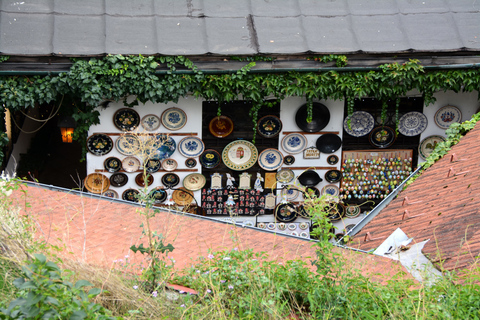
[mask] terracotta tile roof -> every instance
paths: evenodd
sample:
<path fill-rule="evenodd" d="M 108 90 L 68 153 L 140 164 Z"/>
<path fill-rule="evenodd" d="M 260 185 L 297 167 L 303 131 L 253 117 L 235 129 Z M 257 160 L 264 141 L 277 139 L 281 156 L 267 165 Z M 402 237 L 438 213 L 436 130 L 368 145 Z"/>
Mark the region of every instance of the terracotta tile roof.
<path fill-rule="evenodd" d="M 453 146 L 449 153 L 425 171 L 378 215 L 357 234 L 349 246 L 370 250 L 379 246 L 395 229 L 400 228 L 417 242 L 430 239 L 423 249 L 423 253 L 429 257 L 431 261 L 446 270 L 463 269 L 472 266 L 476 257 L 480 254 L 480 216 L 479 212 L 480 204 L 480 163 L 477 158 L 480 153 L 480 125 L 478 125 L 464 136 L 457 145 Z M 443 265 L 438 264 L 440 257 L 443 261 Z M 365 241 L 366 237 L 373 240 Z"/>
<path fill-rule="evenodd" d="M 125 256 L 129 255 L 129 262 L 140 263 L 144 260 L 140 253 L 134 254 L 129 249 L 131 245 L 140 243 L 142 218 L 138 212 L 141 207 L 108 199 L 102 199 L 93 195 L 52 190 L 33 186 L 23 186 L 26 192 L 16 191 L 12 196 L 16 204 L 36 221 L 39 235 L 45 237 L 48 242 L 65 248 L 64 252 L 71 258 L 82 260 L 88 263 L 111 267 L 114 260 L 125 260 Z M 253 228 L 244 228 L 191 215 L 182 215 L 171 212 L 159 212 L 151 221 L 152 228 L 166 238 L 165 244 L 172 243 L 175 249 L 170 255 L 176 262 L 176 269 L 187 267 L 200 256 L 208 256 L 208 250 L 216 251 L 236 248 L 243 249 L 250 248 L 257 252 L 267 252 L 269 259 L 281 261 L 295 259 L 302 259 L 308 262 L 315 259 L 315 250 L 311 242 L 301 239 L 263 231 Z M 345 258 L 345 268 L 363 269 L 362 273 L 376 280 L 384 281 L 401 272 L 405 272 L 404 268 L 392 260 L 351 250 L 336 248 L 335 251 Z"/>

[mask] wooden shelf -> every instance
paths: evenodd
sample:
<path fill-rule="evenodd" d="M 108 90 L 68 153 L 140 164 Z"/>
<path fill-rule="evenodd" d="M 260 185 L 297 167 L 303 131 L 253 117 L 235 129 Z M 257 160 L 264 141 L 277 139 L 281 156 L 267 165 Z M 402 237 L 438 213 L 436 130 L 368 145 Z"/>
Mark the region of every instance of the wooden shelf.
<path fill-rule="evenodd" d="M 198 172 L 198 169 L 176 169 L 172 171 L 169 171 L 161 169 L 153 173 L 160 172 L 173 172 L 171 173 L 178 172 Z M 116 172 L 134 173 L 139 172 L 137 173 L 141 173 L 144 171 L 142 170 L 138 170 L 131 172 L 126 172 L 126 171 L 122 169 Z M 95 169 L 95 172 L 106 172 L 108 173 L 110 171 L 103 169 Z"/>
<path fill-rule="evenodd" d="M 339 134 L 339 131 L 327 131 L 313 132 L 295 131 L 285 131 L 282 133 L 286 135 L 288 134 L 295 133 L 299 133 L 305 135 L 311 135 L 328 134 Z"/>

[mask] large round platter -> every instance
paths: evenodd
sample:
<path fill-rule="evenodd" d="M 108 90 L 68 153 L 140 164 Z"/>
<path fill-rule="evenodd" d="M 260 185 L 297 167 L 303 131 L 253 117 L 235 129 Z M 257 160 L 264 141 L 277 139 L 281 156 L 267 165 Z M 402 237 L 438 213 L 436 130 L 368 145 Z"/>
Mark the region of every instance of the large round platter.
<path fill-rule="evenodd" d="M 441 136 L 437 135 L 432 135 L 422 140 L 418 148 L 419 154 L 421 158 L 425 160 L 433 151 L 438 143 L 441 142 L 445 141 L 445 138 Z"/>
<path fill-rule="evenodd" d="M 415 112 L 409 112 L 402 116 L 399 120 L 398 125 L 398 129 L 400 133 L 406 136 L 416 136 L 422 133 L 427 128 L 428 122 L 427 117 L 422 113 L 413 111 Z"/>
<path fill-rule="evenodd" d="M 95 134 L 91 136 L 87 139 L 87 148 L 89 152 L 97 156 L 102 156 L 108 153 L 112 150 L 113 146 L 113 142 L 111 138 L 107 135 L 99 133 L 100 134 Z"/>
<path fill-rule="evenodd" d="M 187 121 L 187 117 L 184 111 L 178 108 L 169 108 L 163 112 L 161 117 L 161 121 L 164 127 L 168 129 L 173 131 L 178 130 L 184 127 Z"/>
<path fill-rule="evenodd" d="M 349 117 L 344 120 L 344 130 L 350 135 L 356 137 L 361 137 L 366 135 L 374 128 L 375 120 L 373 116 L 369 113 L 364 111 L 356 111 Z M 350 118 L 350 128 L 348 122 Z"/>
<path fill-rule="evenodd" d="M 321 189 L 321 195 L 325 195 L 329 196 L 338 197 L 339 195 L 339 189 L 336 185 L 330 184 L 325 186 Z"/>
<path fill-rule="evenodd" d="M 139 191 L 135 189 L 126 189 L 122 194 L 122 199 L 128 201 L 134 202 L 138 202 L 139 201 L 138 197 Z"/>
<path fill-rule="evenodd" d="M 184 188 L 179 188 L 173 192 L 172 197 L 173 201 L 178 205 L 183 206 L 188 205 L 192 202 L 193 198 L 192 192 Z"/>
<path fill-rule="evenodd" d="M 102 193 L 102 196 L 109 197 L 109 198 L 118 199 L 118 194 L 115 190 L 109 189 Z"/>
<path fill-rule="evenodd" d="M 141 187 L 145 187 L 145 183 L 147 183 L 147 187 L 151 185 L 153 185 L 152 184 L 154 180 L 153 176 L 149 174 L 145 177 L 143 173 L 138 173 L 135 178 L 135 182 Z"/>
<path fill-rule="evenodd" d="M 187 190 L 194 191 L 199 190 L 204 187 L 206 183 L 206 179 L 204 175 L 199 173 L 193 173 L 186 176 L 183 181 L 183 185 Z"/>
<path fill-rule="evenodd" d="M 222 155 L 222 159 L 225 165 L 230 169 L 238 171 L 245 170 L 251 168 L 256 162 L 258 158 L 258 151 L 254 144 L 248 141 L 242 140 L 238 140 L 230 143 L 223 149 Z"/>
<path fill-rule="evenodd" d="M 297 217 L 297 212 L 296 208 L 293 204 L 289 203 L 281 203 L 276 206 L 275 211 L 275 217 L 278 221 L 286 223 L 294 221 Z"/>
<path fill-rule="evenodd" d="M 387 148 L 393 144 L 395 140 L 396 136 L 395 131 L 389 127 L 385 126 L 381 126 L 374 128 L 371 132 L 369 136 L 369 141 L 374 147 L 381 148 Z"/>
<path fill-rule="evenodd" d="M 330 183 L 335 183 L 339 182 L 342 178 L 342 172 L 334 169 L 335 170 L 330 170 L 325 173 L 325 180 Z"/>
<path fill-rule="evenodd" d="M 200 138 L 196 137 L 185 137 L 179 142 L 178 147 L 179 152 L 184 156 L 188 158 L 189 157 L 196 157 L 198 156 L 204 151 L 205 147 L 203 142 Z"/>
<path fill-rule="evenodd" d="M 307 123 L 308 110 L 307 103 L 301 106 L 296 113 L 295 119 L 297 126 L 301 129 L 306 132 L 316 132 L 320 131 L 328 125 L 330 118 L 330 113 L 328 108 L 324 105 L 320 103 L 314 102 L 312 106 L 312 121 Z"/>
<path fill-rule="evenodd" d="M 156 188 L 150 192 L 150 196 L 153 200 L 156 205 L 163 203 L 167 198 L 167 193 L 164 189 L 158 188 Z"/>
<path fill-rule="evenodd" d="M 161 161 L 159 160 L 152 159 L 149 159 L 145 160 L 144 166 L 147 173 L 153 173 L 158 171 L 161 167 Z"/>
<path fill-rule="evenodd" d="M 299 133 L 291 133 L 287 135 L 282 139 L 281 145 L 284 151 L 291 154 L 296 154 L 302 152 L 306 147 L 308 142 L 306 138 L 303 134 Z"/>
<path fill-rule="evenodd" d="M 160 126 L 161 121 L 159 117 L 153 114 L 148 114 L 141 119 L 141 124 L 143 128 L 147 131 L 153 131 L 157 130 Z"/>
<path fill-rule="evenodd" d="M 435 114 L 434 120 L 438 127 L 439 127 L 443 129 L 448 129 L 449 127 L 452 123 L 461 122 L 462 118 L 462 115 L 460 110 L 456 107 L 448 105 L 439 109 Z"/>
<path fill-rule="evenodd" d="M 234 126 L 233 121 L 229 118 L 225 116 L 217 116 L 212 119 L 209 124 L 209 130 L 212 135 L 218 138 L 223 138 L 228 136 L 233 132 Z"/>
<path fill-rule="evenodd" d="M 115 112 L 113 119 L 115 126 L 119 129 L 123 131 L 130 131 L 135 130 L 140 123 L 140 118 L 138 113 L 134 110 L 130 108 L 122 108 Z"/>
<path fill-rule="evenodd" d="M 173 171 L 177 168 L 178 164 L 176 160 L 172 159 L 169 158 L 162 161 L 162 168 L 166 171 Z"/>
<path fill-rule="evenodd" d="M 282 153 L 278 150 L 273 148 L 269 148 L 261 152 L 258 159 L 259 165 L 261 168 L 267 171 L 273 171 L 278 169 L 282 166 L 283 162 L 283 157 Z"/>
<path fill-rule="evenodd" d="M 277 117 L 272 115 L 268 115 L 263 117 L 257 122 L 257 129 L 260 135 L 267 138 L 272 138 L 278 136 L 282 129 L 282 124 L 281 120 Z"/>
<path fill-rule="evenodd" d="M 294 180 L 295 176 L 294 172 L 290 169 L 280 169 L 276 174 L 276 180 L 279 182 L 284 183 L 288 183 Z"/>
<path fill-rule="evenodd" d="M 215 150 L 211 149 L 207 149 L 209 150 L 206 150 L 200 155 L 199 160 L 201 164 L 204 168 L 209 169 L 214 168 L 220 164 L 221 158 L 220 154 Z"/>
<path fill-rule="evenodd" d="M 138 154 L 140 151 L 140 141 L 137 136 L 129 134 L 125 134 L 117 138 L 116 143 L 115 141 L 115 146 L 118 152 L 124 155 L 128 156 Z"/>
<path fill-rule="evenodd" d="M 340 148 L 342 144 L 342 140 L 338 135 L 334 134 L 323 134 L 317 139 L 316 144 L 317 149 L 321 152 L 327 154 L 336 152 Z"/>
<path fill-rule="evenodd" d="M 180 179 L 179 176 L 173 173 L 167 173 L 162 176 L 161 180 L 164 186 L 165 186 L 168 188 L 172 188 L 179 184 L 180 183 Z"/>
<path fill-rule="evenodd" d="M 100 173 L 93 173 L 88 175 L 87 176 L 84 180 L 84 184 L 86 189 L 90 192 L 98 194 L 101 194 L 110 188 L 110 182 L 108 178 L 104 175 Z"/>
<path fill-rule="evenodd" d="M 149 143 L 149 147 L 145 150 L 149 158 L 157 160 L 163 160 L 171 157 L 171 155 L 175 152 L 176 148 L 176 142 L 172 137 L 167 135 L 162 134 L 156 136 L 151 139 L 153 140 Z"/>
<path fill-rule="evenodd" d="M 128 181 L 128 176 L 124 173 L 120 173 L 119 172 L 112 174 L 110 177 L 110 182 L 112 186 L 117 187 L 121 187 L 125 185 Z"/>
<path fill-rule="evenodd" d="M 108 172 L 113 173 L 118 171 L 122 168 L 122 164 L 121 160 L 115 157 L 108 157 L 104 162 L 104 167 Z"/>
<path fill-rule="evenodd" d="M 122 168 L 123 168 L 125 172 L 130 172 L 128 173 L 134 172 L 140 169 L 141 164 L 139 159 L 133 156 L 128 156 L 122 160 Z"/>

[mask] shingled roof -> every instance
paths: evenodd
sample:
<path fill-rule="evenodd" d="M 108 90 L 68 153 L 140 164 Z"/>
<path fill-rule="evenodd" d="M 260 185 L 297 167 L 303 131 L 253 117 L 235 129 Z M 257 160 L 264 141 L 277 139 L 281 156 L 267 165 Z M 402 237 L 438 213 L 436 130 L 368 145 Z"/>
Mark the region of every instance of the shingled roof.
<path fill-rule="evenodd" d="M 378 215 L 357 234 L 349 245 L 366 250 L 377 248 L 380 244 L 398 228 L 418 243 L 429 239 L 421 251 L 442 270 L 463 270 L 474 267 L 478 267 L 477 262 L 480 252 L 480 163 L 477 158 L 480 153 L 480 125 L 478 125 L 464 136 L 457 145 L 453 146 L 449 153 L 426 170 Z"/>
<path fill-rule="evenodd" d="M 328 1 L 284 0 L 267 1 L 245 0 L 226 1 L 176 0 L 90 0 L 74 1 L 68 0 L 32 1 L 2 0 L 0 4 L 0 53 L 8 55 L 72 56 L 114 54 L 204 55 L 209 54 L 225 55 L 292 54 L 317 53 L 321 54 L 431 52 L 468 52 L 480 50 L 480 2 L 468 0 L 347 0 Z"/>

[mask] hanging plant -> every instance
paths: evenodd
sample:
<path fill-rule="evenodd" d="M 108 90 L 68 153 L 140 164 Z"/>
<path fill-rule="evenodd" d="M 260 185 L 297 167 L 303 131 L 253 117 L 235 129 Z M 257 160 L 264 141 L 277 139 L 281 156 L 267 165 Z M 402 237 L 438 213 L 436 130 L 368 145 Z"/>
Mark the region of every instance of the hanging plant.
<path fill-rule="evenodd" d="M 252 143 L 254 143 L 255 144 L 257 129 L 258 113 L 261 108 L 262 105 L 260 104 L 253 103 L 251 108 L 249 111 L 249 115 L 252 120 L 253 126 L 253 134 Z"/>
<path fill-rule="evenodd" d="M 308 99 L 306 105 L 307 103 L 307 117 L 306 122 L 309 123 L 313 120 L 313 101 L 310 99 Z"/>
<path fill-rule="evenodd" d="M 395 114 L 396 134 L 398 135 L 399 133 L 398 128 L 399 112 L 400 99 L 398 98 L 396 98 L 395 101 Z"/>
<path fill-rule="evenodd" d="M 383 100 L 382 103 L 381 116 L 382 128 L 386 122 L 387 118 L 387 116 L 388 104 L 386 100 Z"/>

